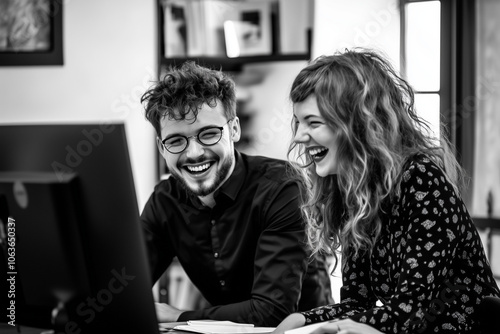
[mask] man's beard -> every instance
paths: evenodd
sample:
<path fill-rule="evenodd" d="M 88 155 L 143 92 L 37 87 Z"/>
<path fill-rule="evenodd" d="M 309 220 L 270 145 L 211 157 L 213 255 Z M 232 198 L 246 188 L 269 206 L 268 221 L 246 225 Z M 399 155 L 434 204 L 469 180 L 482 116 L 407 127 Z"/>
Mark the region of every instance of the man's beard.
<path fill-rule="evenodd" d="M 231 155 L 222 163 L 220 167 L 216 172 L 212 183 L 210 179 L 202 181 L 202 183 L 198 183 L 197 187 L 194 188 L 188 184 L 182 176 L 177 171 L 171 170 L 171 175 L 192 195 L 201 197 L 206 196 L 216 191 L 221 185 L 228 175 L 231 169 L 234 160 L 234 156 Z M 206 185 L 204 184 L 208 181 L 210 184 Z"/>

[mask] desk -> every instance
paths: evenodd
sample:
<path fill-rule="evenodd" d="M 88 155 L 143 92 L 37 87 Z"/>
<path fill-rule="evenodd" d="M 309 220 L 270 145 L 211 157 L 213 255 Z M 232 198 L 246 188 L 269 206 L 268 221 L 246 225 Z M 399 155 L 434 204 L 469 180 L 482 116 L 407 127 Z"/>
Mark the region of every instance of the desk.
<path fill-rule="evenodd" d="M 0 333 L 5 334 L 40 334 L 45 332 L 48 333 L 47 330 L 43 329 L 35 328 L 24 326 L 14 327 L 4 323 L 0 323 Z"/>
<path fill-rule="evenodd" d="M 160 333 L 166 333 L 173 334 L 177 333 L 186 334 L 186 332 L 179 331 L 175 330 L 173 330 L 174 327 L 178 325 L 185 325 L 188 323 L 186 322 L 170 322 L 166 323 L 159 323 Z"/>
<path fill-rule="evenodd" d="M 0 334 L 33 334 L 52 333 L 52 331 L 50 330 L 35 328 L 24 326 L 20 326 L 17 328 L 4 323 L 0 323 Z M 178 325 L 185 325 L 187 322 L 175 322 L 171 323 L 163 323 L 162 328 L 172 328 Z M 167 332 L 170 334 L 184 334 L 187 332 L 175 331 L 171 331 L 171 330 Z M 161 331 L 158 333 L 166 333 L 166 331 L 162 332 Z"/>

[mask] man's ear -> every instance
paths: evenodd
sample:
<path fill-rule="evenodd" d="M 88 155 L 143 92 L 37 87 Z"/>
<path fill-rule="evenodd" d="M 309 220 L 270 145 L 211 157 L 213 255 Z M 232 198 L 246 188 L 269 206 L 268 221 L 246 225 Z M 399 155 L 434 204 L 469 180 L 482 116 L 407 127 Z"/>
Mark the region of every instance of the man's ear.
<path fill-rule="evenodd" d="M 239 119 L 236 115 L 235 118 L 230 123 L 230 127 L 229 127 L 231 139 L 234 141 L 232 142 L 237 142 L 240 140 L 241 136 L 241 129 Z"/>
<path fill-rule="evenodd" d="M 160 138 L 158 137 L 156 137 L 156 142 L 158 149 L 160 153 L 160 154 L 164 155 L 162 154 L 166 151 L 165 150 Z"/>

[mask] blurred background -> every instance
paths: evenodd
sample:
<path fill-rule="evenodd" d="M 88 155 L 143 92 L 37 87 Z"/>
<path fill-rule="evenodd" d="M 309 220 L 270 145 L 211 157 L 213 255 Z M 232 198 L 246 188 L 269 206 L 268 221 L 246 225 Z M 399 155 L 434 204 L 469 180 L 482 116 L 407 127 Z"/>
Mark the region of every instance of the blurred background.
<path fill-rule="evenodd" d="M 112 121 L 123 122 L 126 126 L 139 207 L 141 211 L 156 182 L 167 173 L 157 153 L 153 128 L 144 119 L 140 98 L 153 81 L 157 80 L 166 66 L 179 64 L 188 59 L 228 72 L 237 83 L 238 111 L 244 134 L 239 149 L 243 152 L 285 159 L 290 137 L 291 108 L 287 95 L 294 77 L 311 60 L 320 55 L 354 47 L 374 48 L 386 55 L 415 89 L 418 112 L 430 122 L 436 136 L 447 136 L 455 146 L 457 157 L 469 174 L 470 183 L 463 195 L 472 217 L 500 219 L 500 114 L 496 109 L 500 102 L 500 0 L 444 0 L 422 1 L 400 0 L 108 0 L 57 0 L 53 1 L 7 0 L 0 2 L 0 124 L 34 123 L 98 123 Z M 168 286 L 185 281 L 179 268 L 173 268 L 163 287 L 157 290 L 157 299 L 167 295 L 181 307 L 194 302 L 193 288 L 188 285 Z M 500 236 L 495 231 L 499 226 L 486 225 L 479 226 L 496 276 L 500 278 Z M 334 297 L 338 300 L 339 275 L 333 275 Z M 198 35 L 208 27 L 215 30 L 212 35 Z M 221 10 L 229 7 L 234 11 L 224 18 Z M 194 22 L 202 22 L 207 26 L 193 26 Z M 446 132 L 439 128 L 440 122 L 446 126 Z M 200 40 L 209 41 L 202 48 Z"/>

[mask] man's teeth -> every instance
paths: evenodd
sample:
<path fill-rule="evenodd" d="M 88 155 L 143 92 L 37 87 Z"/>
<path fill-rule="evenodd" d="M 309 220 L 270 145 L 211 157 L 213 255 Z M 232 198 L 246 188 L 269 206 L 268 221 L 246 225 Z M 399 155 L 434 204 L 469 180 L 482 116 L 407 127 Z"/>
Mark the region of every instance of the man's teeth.
<path fill-rule="evenodd" d="M 314 156 L 322 152 L 328 150 L 325 148 L 314 148 L 309 150 L 309 154 L 312 156 Z"/>
<path fill-rule="evenodd" d="M 209 168 L 210 167 L 210 163 L 206 163 L 206 164 L 198 166 L 187 166 L 187 169 L 192 172 L 200 172 L 205 170 Z"/>

